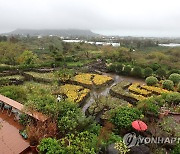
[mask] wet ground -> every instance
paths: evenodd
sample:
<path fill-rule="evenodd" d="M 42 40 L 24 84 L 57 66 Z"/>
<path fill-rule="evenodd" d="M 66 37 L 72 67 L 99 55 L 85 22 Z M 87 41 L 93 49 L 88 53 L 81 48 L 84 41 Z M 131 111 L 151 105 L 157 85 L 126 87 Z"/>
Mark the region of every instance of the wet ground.
<path fill-rule="evenodd" d="M 17 123 L 19 122 L 14 121 L 14 117 L 12 114 L 9 118 L 9 116 L 5 110 L 2 114 L 2 110 L 0 110 L 0 154 L 17 154 L 21 152 L 28 147 L 29 147 L 29 143 L 20 136 L 19 131 L 22 127 Z"/>
<path fill-rule="evenodd" d="M 102 75 L 106 75 L 112 77 L 114 81 L 113 83 L 105 87 L 103 87 L 100 89 L 92 89 L 91 92 L 89 99 L 88 98 L 82 110 L 85 112 L 90 105 L 94 102 L 95 98 L 99 97 L 100 96 L 106 96 L 108 95 L 111 88 L 111 87 L 124 80 L 126 80 L 133 83 L 137 82 L 141 84 L 145 84 L 145 81 L 142 79 L 140 79 L 132 77 L 125 76 L 119 75 L 108 73 L 102 73 Z"/>

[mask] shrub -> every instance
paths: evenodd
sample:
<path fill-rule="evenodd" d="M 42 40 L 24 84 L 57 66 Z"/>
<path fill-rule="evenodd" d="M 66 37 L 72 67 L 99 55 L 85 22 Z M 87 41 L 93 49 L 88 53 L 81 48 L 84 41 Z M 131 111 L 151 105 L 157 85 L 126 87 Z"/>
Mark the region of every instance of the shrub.
<path fill-rule="evenodd" d="M 18 101 L 22 103 L 26 103 L 25 102 L 27 99 L 27 93 L 25 89 L 19 86 L 11 85 L 13 86 L 9 86 L 1 87 L 0 90 L 0 94 L 1 94 L 14 100 Z"/>
<path fill-rule="evenodd" d="M 130 150 L 123 141 L 118 141 L 120 142 L 115 143 L 115 147 L 114 148 L 118 150 L 120 154 L 123 153 L 121 154 L 125 154 L 129 152 Z"/>
<path fill-rule="evenodd" d="M 180 74 L 180 70 L 174 69 L 173 69 L 168 72 L 168 76 L 169 76 L 174 73 Z"/>
<path fill-rule="evenodd" d="M 157 76 L 161 79 L 165 78 L 166 76 L 166 71 L 164 69 L 160 68 L 156 71 Z"/>
<path fill-rule="evenodd" d="M 177 143 L 175 147 L 172 151 L 171 154 L 179 154 L 180 152 L 180 143 Z"/>
<path fill-rule="evenodd" d="M 134 120 L 139 119 L 140 119 L 140 117 L 142 114 L 143 113 L 139 110 L 135 108 L 123 107 L 120 108 L 112 112 L 111 118 L 110 120 L 119 130 L 122 129 L 129 129 L 131 126 L 131 124 Z"/>
<path fill-rule="evenodd" d="M 177 86 L 177 91 L 180 92 L 180 82 Z"/>
<path fill-rule="evenodd" d="M 138 66 L 134 67 L 134 68 L 132 72 L 132 75 L 136 77 L 142 77 L 142 71 L 141 67 Z"/>
<path fill-rule="evenodd" d="M 126 67 L 125 65 L 123 72 L 125 75 L 129 75 L 131 72 L 131 66 L 127 65 Z"/>
<path fill-rule="evenodd" d="M 164 89 L 171 90 L 173 90 L 174 89 L 174 85 L 173 81 L 169 80 L 164 80 L 162 84 Z"/>
<path fill-rule="evenodd" d="M 121 74 L 123 69 L 123 65 L 121 64 L 117 64 L 116 67 L 116 72 L 119 74 Z"/>
<path fill-rule="evenodd" d="M 148 86 L 152 86 L 157 84 L 158 83 L 158 79 L 156 77 L 150 76 L 151 77 L 147 77 L 145 81 Z"/>
<path fill-rule="evenodd" d="M 174 73 L 169 76 L 169 80 L 173 81 L 176 86 L 180 81 L 180 74 Z"/>
<path fill-rule="evenodd" d="M 114 64 L 112 64 L 108 66 L 107 69 L 111 72 L 115 72 L 116 70 L 116 65 Z"/>
<path fill-rule="evenodd" d="M 65 153 L 66 152 L 62 149 L 58 140 L 51 138 L 43 138 L 40 143 L 40 145 L 38 145 L 38 148 L 40 153 L 55 154 Z"/>
<path fill-rule="evenodd" d="M 65 138 L 61 139 L 61 147 L 64 149 L 65 153 L 70 154 L 94 154 L 98 153 L 97 146 L 97 135 L 94 134 L 87 131 L 85 131 L 75 134 L 68 134 Z M 69 146 L 68 144 L 67 142 L 69 142 Z"/>
<path fill-rule="evenodd" d="M 148 77 L 152 75 L 153 73 L 153 72 L 152 68 L 148 67 L 144 69 L 144 77 Z"/>
<path fill-rule="evenodd" d="M 157 102 L 153 99 L 155 98 L 151 98 L 144 100 L 138 103 L 137 108 L 138 106 L 138 110 L 139 109 L 146 115 L 148 113 L 150 113 L 156 116 L 157 116 L 160 109 L 159 105 L 154 102 Z M 159 103 L 158 101 L 157 103 Z"/>
<path fill-rule="evenodd" d="M 176 92 L 171 92 L 173 93 L 168 93 L 164 95 L 164 98 L 165 100 L 169 105 L 174 104 L 175 105 L 179 105 L 180 103 L 180 93 Z"/>
<path fill-rule="evenodd" d="M 155 63 L 151 65 L 151 67 L 153 70 L 154 71 L 158 70 L 161 66 L 159 64 Z"/>

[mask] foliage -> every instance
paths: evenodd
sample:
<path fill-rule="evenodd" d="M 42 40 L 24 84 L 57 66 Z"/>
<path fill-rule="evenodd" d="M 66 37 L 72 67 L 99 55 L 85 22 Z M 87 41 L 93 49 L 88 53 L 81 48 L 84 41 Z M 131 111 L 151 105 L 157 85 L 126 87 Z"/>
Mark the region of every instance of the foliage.
<path fill-rule="evenodd" d="M 72 69 L 68 69 L 65 68 L 61 69 L 59 71 L 55 72 L 55 75 L 59 80 L 64 82 L 71 79 L 75 74 L 75 73 Z"/>
<path fill-rule="evenodd" d="M 162 84 L 163 84 L 163 88 L 169 90 L 173 90 L 174 89 L 174 85 L 173 81 L 169 80 L 164 80 Z"/>
<path fill-rule="evenodd" d="M 120 108 L 112 112 L 111 118 L 110 120 L 119 130 L 122 129 L 129 129 L 131 127 L 131 123 L 135 120 L 140 119 L 140 117 L 142 114 L 142 112 L 135 108 L 123 107 Z"/>
<path fill-rule="evenodd" d="M 132 71 L 132 75 L 136 77 L 142 77 L 142 68 L 138 66 L 134 67 Z"/>
<path fill-rule="evenodd" d="M 147 77 L 145 81 L 148 86 L 152 86 L 157 84 L 158 82 L 157 78 L 152 76 L 148 77 Z"/>
<path fill-rule="evenodd" d="M 119 154 L 125 154 L 129 152 L 130 150 L 123 141 L 121 141 L 116 143 L 115 142 L 115 147 L 113 147 L 119 151 Z"/>
<path fill-rule="evenodd" d="M 109 66 L 107 67 L 110 73 L 111 72 L 116 72 L 116 64 L 109 64 L 111 65 L 107 65 Z"/>
<path fill-rule="evenodd" d="M 82 131 L 84 132 L 81 132 L 77 134 L 68 134 L 65 138 L 61 139 L 61 144 L 64 149 L 66 153 L 71 154 L 77 153 L 78 154 L 84 153 L 91 154 L 95 154 L 98 150 L 96 144 L 97 146 L 97 135 L 94 134 L 87 131 Z"/>
<path fill-rule="evenodd" d="M 17 101 L 22 103 L 24 104 L 27 100 L 27 93 L 25 89 L 19 86 L 12 85 L 10 86 L 5 86 L 0 88 L 0 93 L 5 96 Z"/>
<path fill-rule="evenodd" d="M 176 145 L 174 149 L 172 150 L 171 154 L 179 154 L 180 152 L 180 143 L 176 143 Z"/>
<path fill-rule="evenodd" d="M 127 65 L 124 67 L 123 73 L 126 75 L 129 75 L 131 72 L 131 68 L 132 70 L 131 66 Z"/>
<path fill-rule="evenodd" d="M 173 81 L 176 86 L 180 81 L 180 74 L 174 73 L 169 76 L 169 80 Z"/>
<path fill-rule="evenodd" d="M 61 147 L 59 140 L 57 140 L 53 138 L 43 138 L 38 146 L 39 151 L 40 153 L 53 154 L 62 154 L 60 153 L 64 154 L 63 153 L 65 154 L 65 152 Z"/>
<path fill-rule="evenodd" d="M 87 85 L 92 87 L 93 85 L 98 86 L 100 86 L 109 82 L 110 81 L 112 81 L 112 78 L 108 76 L 96 74 L 84 73 L 83 74 L 79 74 L 74 77 L 73 80 L 74 81 L 79 82 L 77 83 L 85 84 L 87 87 Z"/>
<path fill-rule="evenodd" d="M 65 85 L 60 86 L 60 93 L 61 93 L 67 96 L 67 100 L 71 102 L 80 103 L 84 100 L 85 97 L 89 94 L 90 90 L 82 87 L 82 86 L 73 85 L 69 84 L 65 84 Z"/>
<path fill-rule="evenodd" d="M 152 98 L 149 98 L 145 100 L 138 102 L 137 108 L 141 110 L 145 115 L 149 113 L 151 113 L 155 115 L 156 116 L 157 116 L 160 109 L 160 107 L 158 103 L 160 102 L 157 102 L 157 104 L 155 100 L 152 96 Z"/>
<path fill-rule="evenodd" d="M 162 79 L 166 77 L 166 70 L 165 70 L 161 68 L 159 68 L 156 72 L 156 73 L 158 77 L 158 78 Z"/>
<path fill-rule="evenodd" d="M 35 110 L 43 113 L 48 115 L 55 116 L 56 113 L 57 115 L 57 103 L 54 97 L 50 94 L 49 94 L 47 90 L 42 89 L 42 92 L 40 96 L 40 93 L 38 93 L 34 92 L 33 94 L 28 96 L 28 100 L 25 104 L 25 105 L 27 109 L 27 110 L 31 111 Z"/>
<path fill-rule="evenodd" d="M 180 82 L 177 86 L 177 91 L 180 92 Z"/>
<path fill-rule="evenodd" d="M 24 114 L 20 114 L 20 116 L 19 123 L 24 126 L 28 125 L 31 121 L 30 117 L 26 114 L 22 113 Z"/>
<path fill-rule="evenodd" d="M 180 93 L 176 92 L 170 92 L 172 93 L 167 93 L 162 95 L 163 99 L 170 105 L 173 105 L 171 104 L 175 105 L 179 105 L 180 103 Z"/>
<path fill-rule="evenodd" d="M 147 77 L 152 76 L 153 72 L 152 68 L 148 67 L 147 66 L 144 70 L 144 77 Z"/>
<path fill-rule="evenodd" d="M 164 93 L 168 93 L 170 91 L 157 87 L 151 86 L 141 85 L 141 88 L 145 89 L 149 91 L 153 91 L 152 92 L 159 95 L 160 94 Z"/>
<path fill-rule="evenodd" d="M 0 54 L 1 56 L 0 63 L 3 63 L 7 64 L 14 65 L 16 64 L 16 61 L 17 57 L 21 54 L 24 49 L 24 47 L 19 45 L 20 44 L 5 42 L 0 42 Z"/>
<path fill-rule="evenodd" d="M 58 107 L 59 114 L 58 117 L 58 122 L 57 122 L 60 133 L 63 133 L 63 135 L 74 132 L 79 131 L 87 127 L 91 122 L 90 118 L 86 118 L 84 114 L 75 104 L 68 102 L 61 102 L 61 103 Z"/>
<path fill-rule="evenodd" d="M 134 83 L 130 86 L 129 87 L 128 89 L 132 92 L 145 96 L 147 96 L 151 94 L 151 92 L 144 89 L 141 89 L 137 87 L 141 85 L 138 83 Z"/>
<path fill-rule="evenodd" d="M 38 60 L 38 59 L 37 55 L 31 51 L 27 50 L 26 50 L 17 58 L 17 62 L 22 65 L 27 65 L 36 64 Z"/>
<path fill-rule="evenodd" d="M 119 75 L 120 74 L 123 72 L 123 65 L 120 63 L 119 62 L 116 66 L 116 71 Z"/>

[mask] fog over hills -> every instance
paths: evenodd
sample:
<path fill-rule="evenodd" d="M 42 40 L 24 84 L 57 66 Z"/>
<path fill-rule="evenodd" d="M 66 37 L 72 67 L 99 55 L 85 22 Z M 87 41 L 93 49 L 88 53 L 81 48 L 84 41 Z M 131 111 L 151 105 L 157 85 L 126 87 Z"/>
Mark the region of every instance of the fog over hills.
<path fill-rule="evenodd" d="M 4 33 L 7 35 L 23 35 L 38 36 L 36 35 L 47 36 L 52 35 L 65 37 L 76 36 L 78 37 L 79 36 L 94 37 L 100 35 L 95 33 L 94 34 L 91 30 L 87 30 L 73 29 L 41 29 L 37 30 L 33 29 L 17 29 L 13 31 L 8 33 Z"/>

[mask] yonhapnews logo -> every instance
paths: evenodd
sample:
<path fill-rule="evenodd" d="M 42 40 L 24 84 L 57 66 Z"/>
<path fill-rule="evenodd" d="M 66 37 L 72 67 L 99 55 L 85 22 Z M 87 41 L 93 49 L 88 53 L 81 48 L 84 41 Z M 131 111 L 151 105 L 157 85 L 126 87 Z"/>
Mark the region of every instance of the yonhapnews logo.
<path fill-rule="evenodd" d="M 126 145 L 130 148 L 130 147 L 137 146 L 141 144 L 147 144 L 151 143 L 158 144 L 173 143 L 177 142 L 180 143 L 180 137 L 144 137 L 139 135 L 137 136 L 138 135 L 134 132 L 130 132 L 132 133 L 126 133 L 128 134 L 124 135 L 123 140 Z"/>

